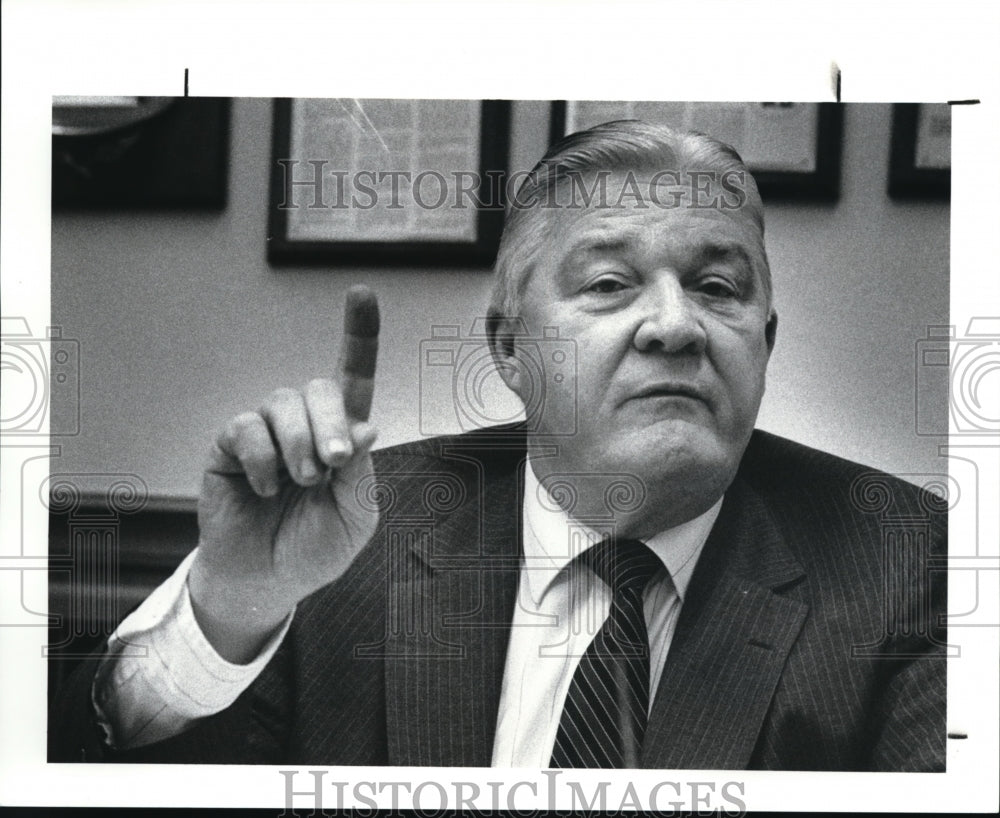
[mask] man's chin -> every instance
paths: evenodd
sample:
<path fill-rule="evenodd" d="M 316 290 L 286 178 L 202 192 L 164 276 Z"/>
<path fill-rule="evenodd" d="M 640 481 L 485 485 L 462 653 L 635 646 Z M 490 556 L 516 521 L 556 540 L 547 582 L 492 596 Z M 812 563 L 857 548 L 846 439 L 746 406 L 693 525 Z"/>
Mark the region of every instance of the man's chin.
<path fill-rule="evenodd" d="M 700 493 L 712 494 L 728 485 L 741 455 L 705 427 L 696 424 L 674 421 L 669 424 L 661 423 L 620 440 L 609 440 L 604 449 L 603 465 L 620 473 L 634 475 L 646 484 L 652 496 L 664 496 L 660 491 L 669 490 L 669 496 Z M 717 496 L 711 498 L 713 503 Z"/>
<path fill-rule="evenodd" d="M 688 464 L 706 463 L 725 457 L 727 448 L 716 431 L 699 422 L 686 419 L 673 418 L 656 422 L 644 427 L 626 431 L 617 436 L 618 442 L 616 447 L 624 457 L 638 463 L 653 463 L 667 469 L 687 468 Z"/>
<path fill-rule="evenodd" d="M 572 446 L 554 447 L 560 454 L 544 454 L 544 447 L 536 452 L 534 467 L 543 484 L 548 477 L 559 478 L 572 473 L 574 486 L 572 514 L 597 519 L 612 515 L 628 536 L 646 536 L 690 520 L 709 509 L 722 495 L 732 479 L 741 454 L 706 427 L 694 424 L 673 422 L 635 430 L 621 430 L 616 434 L 593 435 L 586 440 L 577 437 Z"/>

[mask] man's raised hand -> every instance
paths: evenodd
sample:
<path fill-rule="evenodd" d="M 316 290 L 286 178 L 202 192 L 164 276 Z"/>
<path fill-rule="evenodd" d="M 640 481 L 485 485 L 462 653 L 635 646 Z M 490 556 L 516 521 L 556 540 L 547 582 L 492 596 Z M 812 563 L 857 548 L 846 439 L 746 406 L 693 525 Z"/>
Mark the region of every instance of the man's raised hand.
<path fill-rule="evenodd" d="M 341 576 L 374 532 L 378 514 L 359 503 L 356 492 L 360 480 L 372 473 L 370 450 L 377 434 L 369 422 L 378 343 L 379 317 L 377 298 L 367 287 L 353 287 L 347 295 L 342 346 L 334 378 L 313 380 L 301 390 L 280 389 L 271 394 L 258 411 L 237 415 L 221 431 L 212 450 L 199 501 L 200 548 L 189 573 L 188 586 L 195 615 L 208 640 L 225 659 L 237 663 L 249 661 L 302 598 Z"/>

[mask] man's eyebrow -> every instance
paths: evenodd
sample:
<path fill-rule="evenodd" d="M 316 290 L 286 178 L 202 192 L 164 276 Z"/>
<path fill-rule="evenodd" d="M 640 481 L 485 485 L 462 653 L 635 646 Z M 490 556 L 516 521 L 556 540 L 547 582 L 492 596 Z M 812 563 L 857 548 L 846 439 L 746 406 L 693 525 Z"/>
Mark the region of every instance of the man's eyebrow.
<path fill-rule="evenodd" d="M 628 239 L 619 235 L 597 234 L 583 235 L 569 247 L 563 256 L 558 268 L 561 274 L 564 275 L 587 257 L 626 252 L 629 245 Z"/>
<path fill-rule="evenodd" d="M 748 271 L 752 271 L 754 267 L 751 255 L 743 244 L 739 242 L 722 240 L 711 240 L 691 248 L 687 256 L 689 264 L 701 266 L 717 261 L 728 261 L 734 259 L 742 263 Z M 620 235 L 594 234 L 582 236 L 568 248 L 563 260 L 563 267 L 581 256 L 609 253 L 625 253 L 634 245 L 633 237 Z"/>
<path fill-rule="evenodd" d="M 717 243 L 713 242 L 699 247 L 695 254 L 696 259 L 702 263 L 709 263 L 715 261 L 725 261 L 735 257 L 744 263 L 748 269 L 753 269 L 752 259 L 743 245 L 738 243 L 721 242 Z"/>
<path fill-rule="evenodd" d="M 628 238 L 609 236 L 596 235 L 582 237 L 568 249 L 567 256 L 583 253 L 621 252 L 629 246 Z"/>

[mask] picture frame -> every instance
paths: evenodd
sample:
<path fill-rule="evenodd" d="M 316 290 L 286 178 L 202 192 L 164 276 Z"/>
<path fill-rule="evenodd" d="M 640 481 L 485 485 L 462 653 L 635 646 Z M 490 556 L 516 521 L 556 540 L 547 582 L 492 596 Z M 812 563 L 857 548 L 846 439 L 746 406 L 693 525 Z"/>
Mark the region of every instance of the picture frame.
<path fill-rule="evenodd" d="M 198 97 L 53 97 L 52 158 L 52 206 L 57 209 L 217 210 L 226 206 L 229 168 L 230 100 L 226 98 Z"/>
<path fill-rule="evenodd" d="M 551 105 L 550 141 L 554 142 L 569 133 L 607 120 L 638 118 L 687 130 L 701 130 L 733 145 L 741 154 L 753 174 L 764 202 L 799 201 L 832 202 L 839 197 L 843 109 L 838 103 L 810 103 L 764 102 L 760 103 L 633 101 L 578 101 L 556 100 Z"/>
<path fill-rule="evenodd" d="M 278 98 L 274 102 L 267 256 L 272 265 L 317 265 L 490 266 L 494 260 L 503 224 L 510 127 L 510 102 L 499 100 L 355 100 Z"/>
<path fill-rule="evenodd" d="M 888 185 L 888 196 L 897 199 L 949 200 L 951 191 L 951 106 L 947 103 L 896 103 L 893 109 Z"/>

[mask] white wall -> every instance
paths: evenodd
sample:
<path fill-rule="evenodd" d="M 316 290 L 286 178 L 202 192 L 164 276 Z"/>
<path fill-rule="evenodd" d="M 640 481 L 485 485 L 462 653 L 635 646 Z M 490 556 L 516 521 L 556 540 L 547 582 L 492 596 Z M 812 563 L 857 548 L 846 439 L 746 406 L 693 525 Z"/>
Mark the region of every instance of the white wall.
<path fill-rule="evenodd" d="M 102 473 L 133 472 L 144 479 L 155 496 L 195 496 L 204 454 L 218 427 L 232 414 L 253 407 L 278 385 L 297 385 L 332 368 L 341 327 L 343 294 L 352 283 L 367 282 L 379 292 L 384 323 L 373 416 L 385 445 L 416 437 L 419 430 L 418 350 L 433 324 L 463 324 L 482 313 L 491 282 L 487 271 L 426 269 L 270 268 L 265 259 L 271 112 L 270 100 L 245 99 L 234 102 L 229 206 L 221 214 L 55 214 L 52 241 L 52 318 L 65 335 L 81 341 L 81 435 L 59 440 L 63 451 L 52 470 L 95 473 L 91 488 L 107 485 Z M 914 345 L 930 325 L 948 323 L 948 205 L 896 203 L 887 199 L 886 184 L 891 107 L 854 105 L 846 109 L 842 197 L 836 205 L 772 205 L 768 211 L 767 238 L 780 317 L 778 340 L 759 426 L 897 473 L 940 472 L 936 449 L 940 440 L 913 434 Z M 548 131 L 547 104 L 534 102 L 514 104 L 512 166 L 527 167 L 542 154 Z"/>
<path fill-rule="evenodd" d="M 943 439 L 918 437 L 914 431 L 916 342 L 927 335 L 927 326 L 948 324 L 949 244 L 949 206 L 941 203 L 896 203 L 886 195 L 891 105 L 853 105 L 846 109 L 841 198 L 835 206 L 771 206 L 767 213 L 767 242 L 779 315 L 778 341 L 769 370 L 768 389 L 758 426 L 894 473 L 942 472 L 947 466 L 938 460 L 937 448 Z"/>

